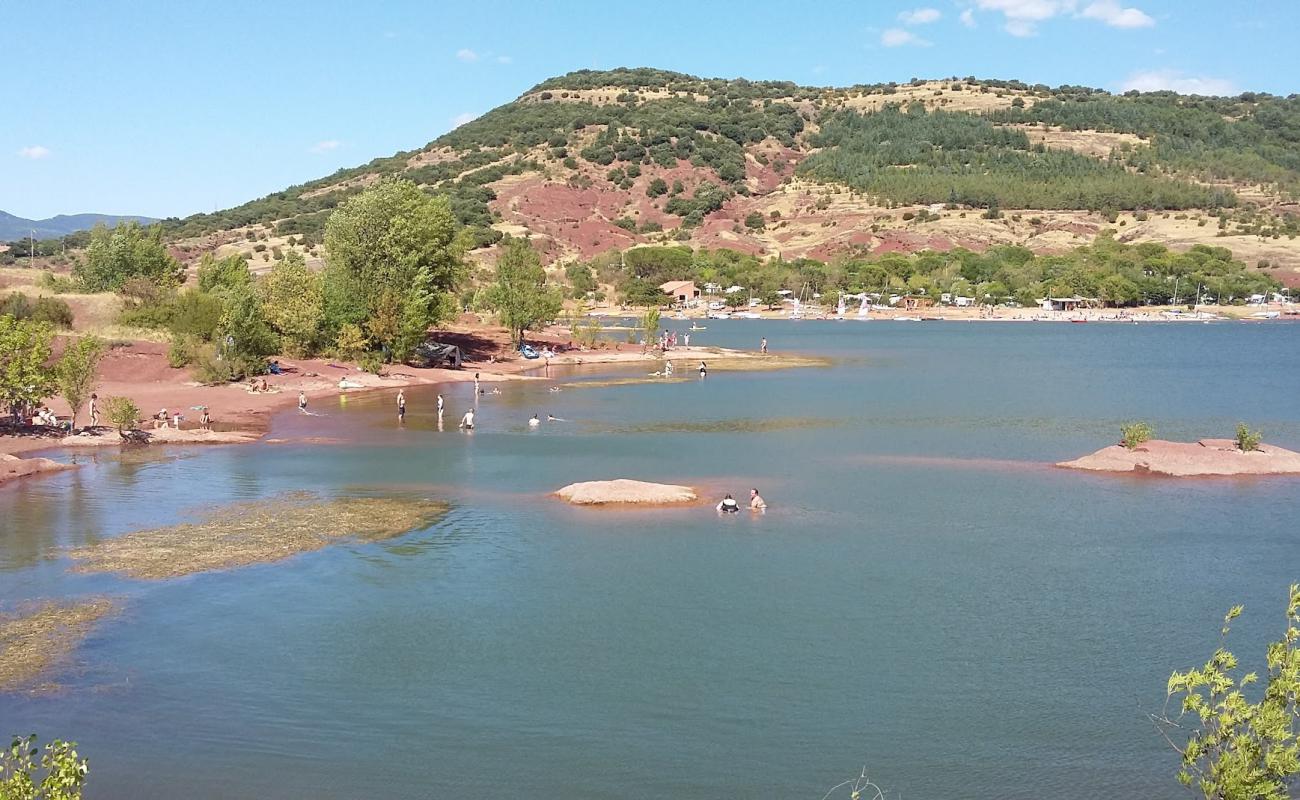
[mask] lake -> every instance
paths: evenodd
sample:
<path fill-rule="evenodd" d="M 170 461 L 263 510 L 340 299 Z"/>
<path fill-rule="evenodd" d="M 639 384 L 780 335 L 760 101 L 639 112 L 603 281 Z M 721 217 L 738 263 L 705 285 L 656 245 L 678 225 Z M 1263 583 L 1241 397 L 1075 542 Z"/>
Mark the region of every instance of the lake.
<path fill-rule="evenodd" d="M 559 394 L 543 383 L 511 383 L 479 401 L 479 428 L 470 436 L 454 430 L 473 388 L 446 387 L 448 431 L 435 425 L 432 388 L 409 391 L 407 425 L 398 428 L 391 392 L 313 404 L 321 417 L 277 416 L 273 437 L 337 437 L 342 445 L 268 444 L 73 456 L 85 467 L 0 489 L 0 605 L 34 597 L 116 596 L 123 610 L 90 635 L 53 695 L 0 695 L 0 732 L 74 738 L 91 763 L 89 798 L 424 798 L 512 794 L 542 798 L 816 798 L 862 769 L 902 796 L 986 798 L 1188 797 L 1172 778 L 1178 763 L 1145 716 L 1161 707 L 1168 673 L 1203 662 L 1215 648 L 1220 617 L 1235 602 L 1247 606 L 1229 641 L 1248 669 L 1262 668 L 1264 642 L 1279 634 L 1287 584 L 1300 579 L 1295 479 L 1161 480 L 1069 472 L 1044 466 L 1115 442 L 1122 421 L 1147 419 L 1163 439 L 1229 436 L 1242 419 L 1281 447 L 1300 448 L 1300 326 L 1285 323 L 1128 325 L 726 321 L 692 335 L 692 344 L 753 347 L 766 335 L 773 350 L 830 356 L 832 368 L 712 374 L 683 382 L 584 387 L 584 381 L 643 375 L 644 368 L 553 370 Z M 451 501 L 451 513 L 435 525 L 380 544 L 341 544 L 277 563 L 154 583 L 70 572 L 62 548 L 187 518 L 196 508 L 305 490 L 323 493 L 414 492 Z M 567 508 L 545 495 L 572 481 L 616 477 L 689 483 L 742 496 L 757 486 L 772 508 L 720 519 L 710 508 L 622 511 Z M 529 431 L 530 414 L 563 418 Z"/>

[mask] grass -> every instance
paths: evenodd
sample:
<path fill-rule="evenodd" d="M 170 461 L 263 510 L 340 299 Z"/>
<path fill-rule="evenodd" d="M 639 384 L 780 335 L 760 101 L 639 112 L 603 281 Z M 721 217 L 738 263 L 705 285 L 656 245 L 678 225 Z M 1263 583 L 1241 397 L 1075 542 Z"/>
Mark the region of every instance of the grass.
<path fill-rule="evenodd" d="M 440 518 L 448 508 L 446 503 L 425 499 L 382 497 L 348 497 L 324 499 L 305 492 L 234 504 L 211 511 L 202 521 L 134 532 L 71 551 L 75 571 L 93 573 L 111 572 L 143 580 L 159 580 L 282 560 L 301 553 L 318 550 L 342 540 L 382 541 L 428 525 Z"/>
<path fill-rule="evenodd" d="M 0 693 L 32 688 L 45 689 L 58 688 L 52 684 L 39 685 L 38 681 L 56 667 L 67 661 L 75 649 L 91 631 L 96 623 L 114 610 L 114 604 L 107 599 L 100 598 L 73 602 L 52 601 L 23 607 L 13 614 L 0 615 Z"/>

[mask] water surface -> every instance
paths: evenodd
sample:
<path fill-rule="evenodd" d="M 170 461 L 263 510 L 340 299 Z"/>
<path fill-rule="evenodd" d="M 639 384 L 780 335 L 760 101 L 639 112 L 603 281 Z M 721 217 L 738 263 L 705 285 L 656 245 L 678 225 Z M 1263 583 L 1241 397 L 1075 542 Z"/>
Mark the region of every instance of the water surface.
<path fill-rule="evenodd" d="M 1226 435 L 1243 419 L 1281 446 L 1300 448 L 1300 327 L 1285 324 L 1109 325 L 713 321 L 692 343 L 752 347 L 765 335 L 774 349 L 834 357 L 832 368 L 711 375 L 707 380 L 547 392 L 547 382 L 510 384 L 479 402 L 479 429 L 467 436 L 454 430 L 473 390 L 448 386 L 446 431 L 438 431 L 431 388 L 408 391 L 408 423 L 400 428 L 389 393 L 320 404 L 321 417 L 279 416 L 274 437 L 337 437 L 344 445 L 265 444 L 74 456 L 84 468 L 0 489 L 0 600 L 107 594 L 122 598 L 123 612 L 88 639 L 55 696 L 0 695 L 0 731 L 76 738 L 92 762 L 92 797 L 465 797 L 511 792 L 550 798 L 813 797 L 867 765 L 882 784 L 909 797 L 1184 797 L 1145 712 L 1159 707 L 1169 671 L 1203 661 L 1215 646 L 1218 617 L 1233 602 L 1248 605 L 1233 644 L 1253 668 L 1277 626 L 1287 584 L 1300 578 L 1295 481 L 1272 479 L 1179 482 L 1072 473 L 1044 466 L 1114 441 L 1123 420 L 1144 418 L 1168 439 Z M 60 551 L 126 532 L 185 520 L 196 508 L 293 492 L 416 491 L 454 503 L 446 520 L 386 543 L 341 545 L 279 563 L 154 583 L 71 573 Z M 772 510 L 720 519 L 705 507 L 653 512 L 568 509 L 545 496 L 566 482 L 609 477 L 688 482 L 739 495 L 759 486 Z M 640 375 L 644 369 L 558 371 L 555 382 Z M 564 418 L 529 431 L 530 414 Z"/>

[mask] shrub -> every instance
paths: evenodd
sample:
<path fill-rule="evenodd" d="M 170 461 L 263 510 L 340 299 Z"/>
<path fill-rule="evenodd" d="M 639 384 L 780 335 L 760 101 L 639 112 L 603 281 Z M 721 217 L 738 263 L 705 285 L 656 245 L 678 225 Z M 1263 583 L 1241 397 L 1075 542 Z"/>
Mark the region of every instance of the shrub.
<path fill-rule="evenodd" d="M 368 351 L 361 354 L 358 360 L 358 365 L 365 371 L 376 375 L 380 374 L 384 366 L 384 360 L 380 353 L 373 351 Z"/>
<path fill-rule="evenodd" d="M 1122 443 L 1127 449 L 1132 450 L 1151 439 L 1154 433 L 1153 429 L 1145 422 L 1138 421 L 1125 424 L 1122 428 L 1122 435 L 1121 439 Z"/>
<path fill-rule="evenodd" d="M 352 360 L 360 353 L 366 350 L 368 346 L 368 341 L 358 325 L 350 323 L 345 323 L 340 328 L 335 345 L 336 355 L 342 360 Z"/>
<path fill-rule="evenodd" d="M 73 313 L 67 303 L 57 298 L 51 297 L 39 297 L 31 308 L 31 316 L 32 320 L 47 322 L 56 327 L 66 329 L 71 329 L 73 320 Z"/>
<path fill-rule="evenodd" d="M 762 230 L 765 225 L 765 219 L 761 212 L 755 211 L 746 216 L 744 222 L 745 226 L 753 230 Z"/>
<path fill-rule="evenodd" d="M 104 400 L 104 409 L 107 420 L 116 427 L 119 433 L 135 429 L 142 413 L 133 401 L 125 397 L 111 397 Z"/>
<path fill-rule="evenodd" d="M 57 275 L 47 271 L 42 273 L 37 283 L 39 287 L 57 294 L 76 292 L 79 288 L 76 280 L 68 276 Z"/>
<path fill-rule="evenodd" d="M 0 798 L 7 800 L 80 800 L 88 769 L 87 761 L 79 758 L 75 743 L 55 740 L 38 749 L 36 735 L 21 738 L 15 737 L 9 747 L 0 751 Z"/>
<path fill-rule="evenodd" d="M 1262 438 L 1260 431 L 1251 431 L 1244 422 L 1240 422 L 1236 429 L 1235 439 L 1238 449 L 1244 452 L 1258 451 Z"/>
<path fill-rule="evenodd" d="M 238 377 L 233 364 L 228 360 L 221 358 L 214 346 L 205 344 L 194 348 L 191 354 L 191 361 L 196 379 L 206 385 L 213 385 L 227 383 Z"/>
<path fill-rule="evenodd" d="M 199 343 L 192 336 L 184 335 L 173 335 L 167 355 L 169 366 L 177 369 L 185 367 L 192 362 L 195 350 Z"/>

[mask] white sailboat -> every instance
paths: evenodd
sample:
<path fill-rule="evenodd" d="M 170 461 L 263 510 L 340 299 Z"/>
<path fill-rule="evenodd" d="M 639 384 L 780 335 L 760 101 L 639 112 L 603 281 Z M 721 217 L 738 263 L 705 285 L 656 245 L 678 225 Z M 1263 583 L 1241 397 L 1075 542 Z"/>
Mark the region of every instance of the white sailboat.
<path fill-rule="evenodd" d="M 836 315 L 838 319 L 843 319 L 846 312 L 846 307 L 845 296 L 841 294 L 838 301 Z"/>
<path fill-rule="evenodd" d="M 870 309 L 868 295 L 864 292 L 861 296 L 861 301 L 856 315 L 860 318 L 867 318 Z"/>

